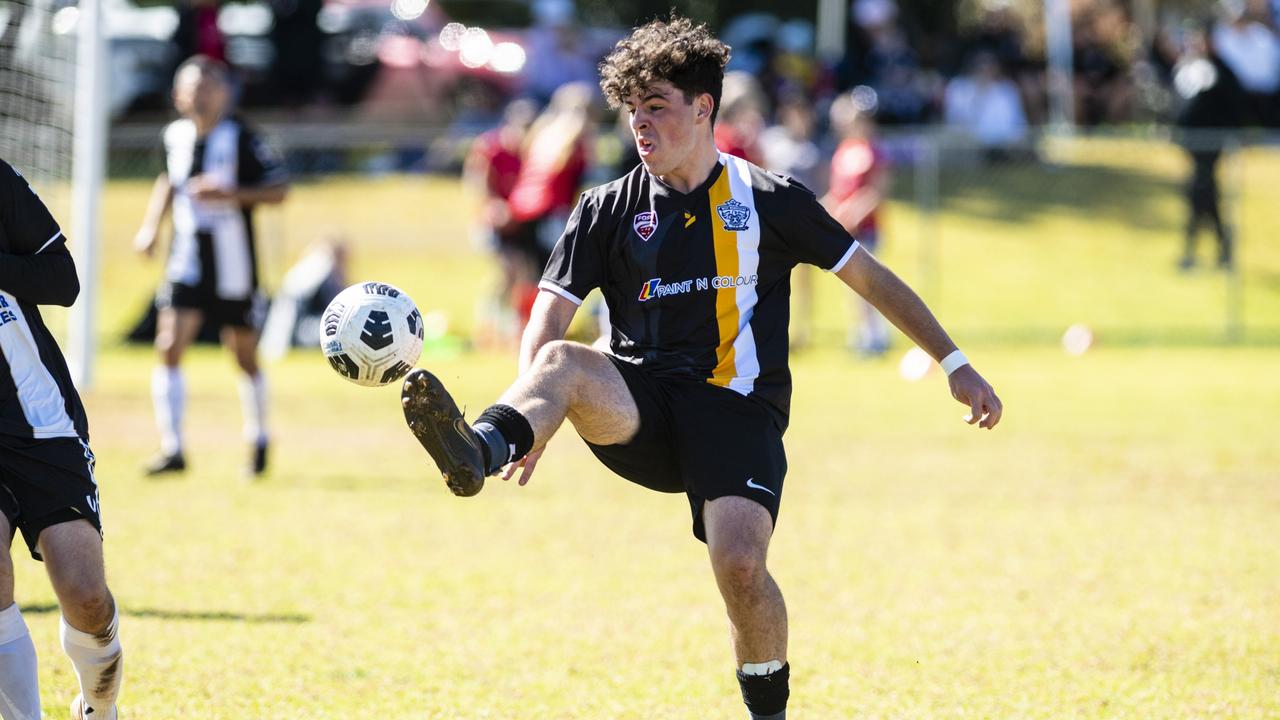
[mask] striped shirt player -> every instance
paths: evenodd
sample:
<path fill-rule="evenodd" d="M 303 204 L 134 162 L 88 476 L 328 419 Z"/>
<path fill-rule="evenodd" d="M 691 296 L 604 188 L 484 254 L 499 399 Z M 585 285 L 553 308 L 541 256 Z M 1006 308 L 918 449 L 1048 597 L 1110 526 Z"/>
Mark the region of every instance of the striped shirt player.
<path fill-rule="evenodd" d="M 255 307 L 259 287 L 256 246 L 252 219 L 253 207 L 230 200 L 204 200 L 194 197 L 188 188 L 188 179 L 201 176 L 226 187 L 248 187 L 281 184 L 288 178 L 277 157 L 244 121 L 231 115 L 217 124 L 206 136 L 198 137 L 195 123 L 186 117 L 168 124 L 163 133 L 166 172 L 172 189 L 173 240 L 165 269 L 165 283 L 159 298 L 160 307 L 184 307 L 203 310 L 210 320 L 222 325 L 252 327 L 256 324 Z"/>
<path fill-rule="evenodd" d="M 118 615 L 105 579 L 102 559 L 100 506 L 85 412 L 58 345 L 41 317 L 39 305 L 71 306 L 80 291 L 76 270 L 60 227 L 24 178 L 9 164 L 0 159 L 0 513 L 0 532 L 9 543 L 0 554 L 0 717 L 33 718 L 42 716 L 35 647 L 14 596 L 14 571 L 9 549 L 14 533 L 20 531 L 32 557 L 45 563 L 61 609 L 60 637 L 80 684 L 80 694 L 71 702 L 71 717 L 116 720 L 115 701 L 120 687 L 122 651 L 118 635 Z"/>
<path fill-rule="evenodd" d="M 75 268 L 60 227 L 23 177 L 8 164 L 0 160 L 0 200 L 3 204 L 3 229 L 0 235 L 0 324 L 0 410 L 0 501 L 14 528 L 21 529 L 34 557 L 40 556 L 35 544 L 41 530 L 61 518 L 84 517 L 100 528 L 85 412 L 59 347 L 40 315 L 38 304 L 72 305 L 79 289 Z M 67 486 L 54 492 L 31 464 L 39 459 L 54 463 L 63 471 L 49 481 Z"/>
<path fill-rule="evenodd" d="M 153 251 L 162 217 L 172 208 L 173 237 L 157 302 L 158 309 L 156 343 L 160 363 L 152 373 L 152 393 L 162 453 L 147 466 L 149 476 L 186 469 L 182 421 L 185 405 L 185 382 L 180 366 L 186 348 L 205 321 L 218 325 L 223 345 L 233 354 L 241 372 L 239 384 L 246 439 L 250 444 L 249 474 L 261 475 L 267 466 L 266 383 L 257 361 L 259 285 L 252 214 L 255 204 L 282 202 L 287 194 L 287 180 L 280 162 L 244 121 L 230 113 L 231 95 L 225 66 L 209 57 L 195 56 L 183 62 L 175 74 L 173 94 L 175 107 L 182 116 L 163 130 L 166 171 L 159 176 L 134 246 L 148 255 Z"/>

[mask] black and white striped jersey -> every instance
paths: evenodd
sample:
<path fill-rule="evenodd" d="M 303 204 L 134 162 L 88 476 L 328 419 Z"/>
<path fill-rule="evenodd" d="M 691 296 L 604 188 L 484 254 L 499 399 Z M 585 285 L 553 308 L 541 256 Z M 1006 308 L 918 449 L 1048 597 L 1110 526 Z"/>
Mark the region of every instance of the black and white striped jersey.
<path fill-rule="evenodd" d="M 258 288 L 257 267 L 251 208 L 234 202 L 198 200 L 188 192 L 188 181 L 202 175 L 224 188 L 264 186 L 284 182 L 287 178 L 283 167 L 275 155 L 244 121 L 236 117 L 227 117 L 204 136 L 198 138 L 195 124 L 187 119 L 179 119 L 166 126 L 163 137 L 166 171 L 173 190 L 172 206 L 174 235 L 166 268 L 167 282 L 206 289 L 220 299 L 241 300 L 250 298 Z"/>
<path fill-rule="evenodd" d="M 69 306 L 79 291 L 75 268 L 59 226 L 26 180 L 7 163 L 0 159 L 0 352 L 0 435 L 33 438 L 77 437 L 88 440 L 88 429 L 84 410 L 60 349 L 42 319 L 37 305 L 52 303 Z"/>
<path fill-rule="evenodd" d="M 627 176 L 584 193 L 548 263 L 540 287 L 579 304 L 589 291 L 600 288 L 610 311 L 612 354 L 660 377 L 702 380 L 767 404 L 783 427 L 788 420 L 791 383 L 788 360 L 790 271 L 801 262 L 839 271 L 859 245 L 824 209 L 811 191 L 793 180 L 766 171 L 740 158 L 725 154 L 702 185 L 684 194 L 666 185 L 640 165 Z"/>

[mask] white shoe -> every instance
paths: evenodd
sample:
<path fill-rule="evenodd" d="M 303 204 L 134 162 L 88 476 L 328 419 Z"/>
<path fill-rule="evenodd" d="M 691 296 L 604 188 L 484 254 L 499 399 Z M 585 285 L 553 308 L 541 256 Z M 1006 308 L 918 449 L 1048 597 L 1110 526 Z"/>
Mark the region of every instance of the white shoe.
<path fill-rule="evenodd" d="M 72 720 L 117 720 L 117 711 L 114 705 L 104 712 L 91 708 L 87 708 L 82 695 L 77 695 L 70 705 L 70 713 Z"/>

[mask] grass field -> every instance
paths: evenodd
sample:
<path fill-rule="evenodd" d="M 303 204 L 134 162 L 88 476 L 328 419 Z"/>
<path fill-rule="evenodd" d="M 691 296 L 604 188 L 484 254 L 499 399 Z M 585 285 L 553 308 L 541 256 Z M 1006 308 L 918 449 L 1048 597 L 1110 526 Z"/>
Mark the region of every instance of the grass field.
<path fill-rule="evenodd" d="M 788 443 L 790 474 L 770 563 L 792 612 L 793 718 L 1280 718 L 1280 450 L 1276 437 L 1280 350 L 1261 342 L 1230 347 L 1203 344 L 1221 321 L 1222 276 L 1172 274 L 1179 211 L 1167 152 L 1108 173 L 1117 152 L 1094 152 L 1052 177 L 1064 198 L 1078 192 L 1090 212 L 1035 197 L 1024 169 L 990 176 L 990 193 L 959 189 L 941 208 L 939 313 L 1006 402 L 1006 421 L 991 434 L 965 426 L 938 373 L 914 385 L 898 378 L 895 360 L 855 361 L 839 349 L 844 304 L 829 278 L 818 278 L 822 346 L 795 359 L 796 391 Z M 343 382 L 314 354 L 298 352 L 270 368 L 277 453 L 269 480 L 246 485 L 231 362 L 216 350 L 197 350 L 188 365 L 191 472 L 179 480 L 148 482 L 136 471 L 156 446 L 147 391 L 151 355 L 111 341 L 142 304 L 157 273 L 125 252 L 146 192 L 141 183 L 110 186 L 101 311 L 105 347 L 88 404 L 103 496 L 109 577 L 122 609 L 127 654 L 124 718 L 740 719 L 722 607 L 681 497 L 648 493 L 608 474 L 571 433 L 557 437 L 529 487 L 492 484 L 473 500 L 452 498 L 401 423 L 395 388 L 365 390 Z M 301 184 L 286 208 L 263 218 L 262 230 L 282 240 L 266 257 L 274 277 L 318 233 L 341 226 L 358 242 L 356 274 L 401 284 L 426 309 L 444 309 L 463 331 L 489 275 L 469 242 L 457 186 L 442 180 L 386 178 Z M 1246 341 L 1280 323 L 1280 249 L 1267 242 L 1280 220 L 1269 190 L 1280 180 L 1280 160 L 1266 156 L 1249 165 Z M 41 655 L 45 711 L 61 718 L 75 682 L 57 644 L 57 611 L 39 565 L 18 557 L 18 594 Z M 512 376 L 514 358 L 494 352 L 423 357 L 472 410 L 487 404 Z M 890 214 L 902 237 L 885 254 L 910 279 L 922 275 L 915 210 L 904 202 Z M 1083 357 L 1068 357 L 1045 339 L 1077 320 L 1099 328 L 1099 346 Z M 1160 343 L 1132 331 L 1146 324 L 1178 342 Z"/>

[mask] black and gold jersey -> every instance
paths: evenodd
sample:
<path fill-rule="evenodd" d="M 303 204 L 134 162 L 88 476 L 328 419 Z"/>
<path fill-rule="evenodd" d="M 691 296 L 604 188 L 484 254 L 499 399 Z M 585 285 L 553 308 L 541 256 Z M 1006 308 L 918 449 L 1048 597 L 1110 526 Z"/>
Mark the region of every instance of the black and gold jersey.
<path fill-rule="evenodd" d="M 802 261 L 834 272 L 845 264 L 859 244 L 825 211 L 812 192 L 794 180 L 768 172 L 740 158 L 723 154 L 707 180 L 689 193 L 678 192 L 650 174 L 641 164 L 625 177 L 584 192 L 553 252 L 539 287 L 580 304 L 590 291 L 599 287 L 609 308 L 612 354 L 660 377 L 702 380 L 766 403 L 785 428 L 792 389 L 788 361 L 790 270 Z"/>

